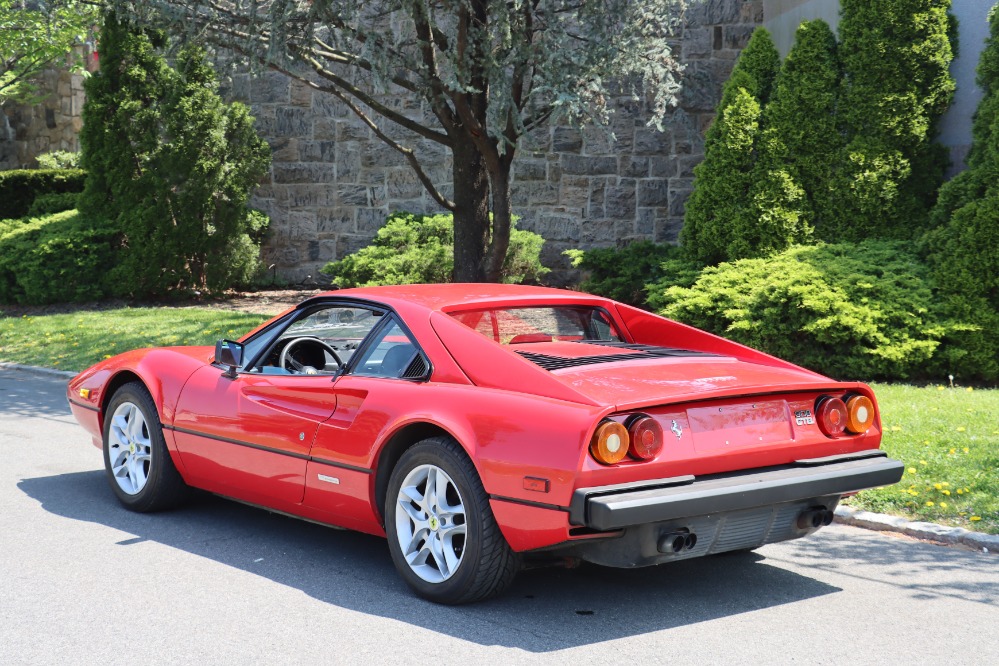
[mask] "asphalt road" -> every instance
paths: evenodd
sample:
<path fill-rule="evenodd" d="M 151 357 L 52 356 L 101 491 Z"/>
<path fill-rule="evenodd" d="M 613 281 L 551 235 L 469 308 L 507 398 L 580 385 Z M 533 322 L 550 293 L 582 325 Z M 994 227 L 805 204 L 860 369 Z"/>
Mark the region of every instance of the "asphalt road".
<path fill-rule="evenodd" d="M 600 663 L 681 664 L 999 664 L 999 556 L 942 547 L 835 525 L 803 540 L 761 548 L 757 553 L 699 559 L 653 569 L 621 570 L 594 568 L 525 571 L 505 597 L 470 607 L 440 607 L 415 598 L 395 574 L 382 539 L 330 529 L 207 496 L 184 509 L 156 515 L 133 514 L 118 506 L 102 474 L 100 453 L 71 418 L 63 396 L 64 381 L 0 369 L 0 664 L 228 664 L 359 664 Z"/>

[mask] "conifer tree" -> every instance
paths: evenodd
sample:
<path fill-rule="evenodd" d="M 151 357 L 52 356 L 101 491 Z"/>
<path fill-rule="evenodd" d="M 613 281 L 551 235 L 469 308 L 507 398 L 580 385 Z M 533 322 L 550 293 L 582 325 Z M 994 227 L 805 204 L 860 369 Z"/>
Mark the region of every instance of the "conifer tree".
<path fill-rule="evenodd" d="M 750 195 L 753 187 L 762 109 L 769 99 L 774 80 L 780 67 L 780 57 L 768 31 L 761 27 L 755 30 L 748 44 L 741 54 L 723 90 L 714 121 L 707 133 L 705 141 L 705 159 L 695 169 L 695 187 L 686 204 L 685 219 L 680 239 L 690 257 L 705 264 L 715 264 L 735 257 L 730 253 L 742 247 L 735 237 L 736 230 L 744 230 L 753 226 L 756 214 Z"/>
<path fill-rule="evenodd" d="M 948 70 L 953 54 L 950 38 L 949 0 L 841 0 L 840 53 L 844 71 L 844 85 L 840 116 L 848 141 L 842 160 L 842 173 L 833 186 L 842 196 L 840 204 L 829 212 L 834 219 L 823 220 L 823 237 L 839 240 L 858 240 L 870 237 L 911 238 L 926 228 L 930 210 L 947 164 L 946 150 L 934 141 L 938 123 L 953 96 L 954 82 Z"/>
<path fill-rule="evenodd" d="M 760 216 L 755 234 L 748 231 L 743 235 L 761 250 L 773 249 L 781 250 L 793 244 L 808 242 L 815 235 L 823 236 L 823 221 L 838 204 L 842 195 L 833 191 L 831 185 L 845 143 L 837 127 L 837 107 L 841 78 L 835 35 L 824 20 L 803 21 L 796 32 L 795 41 L 775 81 L 771 99 L 764 111 L 764 131 L 760 142 L 757 184 L 753 199 Z"/>
<path fill-rule="evenodd" d="M 112 281 L 121 296 L 159 296 L 176 289 L 219 291 L 248 281 L 256 267 L 260 241 L 251 237 L 267 219 L 247 209 L 249 194 L 269 166 L 268 147 L 255 133 L 247 108 L 240 104 L 225 104 L 218 95 L 216 78 L 197 47 L 188 47 L 179 55 L 177 72 L 156 51 L 157 34 L 138 30 L 108 13 L 101 32 L 101 69 L 85 83 L 87 94 L 81 136 L 81 158 L 88 175 L 79 210 L 96 218 L 109 218 L 123 233 L 124 243 Z"/>

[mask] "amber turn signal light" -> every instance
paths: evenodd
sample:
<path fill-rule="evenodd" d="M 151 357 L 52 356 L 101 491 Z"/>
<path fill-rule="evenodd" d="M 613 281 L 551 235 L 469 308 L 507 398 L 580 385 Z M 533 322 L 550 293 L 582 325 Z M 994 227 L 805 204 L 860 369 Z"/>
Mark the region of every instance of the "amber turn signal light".
<path fill-rule="evenodd" d="M 608 465 L 619 463 L 629 452 L 629 437 L 628 430 L 620 423 L 613 421 L 605 421 L 597 427 L 590 444 L 591 455 L 600 463 Z"/>
<path fill-rule="evenodd" d="M 873 424 L 875 412 L 873 402 L 868 397 L 861 395 L 854 395 L 846 400 L 847 418 L 845 428 L 849 433 L 860 434 L 866 432 Z"/>
<path fill-rule="evenodd" d="M 650 460 L 660 453 L 663 446 L 663 430 L 657 421 L 649 416 L 641 415 L 632 420 L 628 427 L 628 431 L 630 439 L 629 454 L 633 457 L 640 460 Z"/>
<path fill-rule="evenodd" d="M 842 435 L 846 428 L 848 417 L 847 407 L 841 399 L 830 396 L 823 396 L 818 399 L 816 407 L 816 419 L 820 429 L 827 437 L 838 437 Z"/>

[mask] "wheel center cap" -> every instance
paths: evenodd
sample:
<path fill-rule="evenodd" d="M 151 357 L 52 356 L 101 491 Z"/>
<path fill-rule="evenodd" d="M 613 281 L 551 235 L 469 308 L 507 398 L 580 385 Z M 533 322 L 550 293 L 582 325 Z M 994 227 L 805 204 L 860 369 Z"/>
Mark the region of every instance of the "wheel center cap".
<path fill-rule="evenodd" d="M 429 520 L 429 526 L 431 530 L 436 531 L 440 527 L 440 523 L 438 518 L 432 515 Z"/>
<path fill-rule="evenodd" d="M 133 454 L 136 452 L 136 448 L 134 443 L 130 443 L 129 447 L 129 451 L 132 455 Z"/>

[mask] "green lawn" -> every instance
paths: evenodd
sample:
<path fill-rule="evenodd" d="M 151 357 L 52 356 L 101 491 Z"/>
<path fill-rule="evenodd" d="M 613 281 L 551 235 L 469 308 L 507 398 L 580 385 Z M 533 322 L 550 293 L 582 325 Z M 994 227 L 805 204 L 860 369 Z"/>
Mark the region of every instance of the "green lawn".
<path fill-rule="evenodd" d="M 885 430 L 882 445 L 889 455 L 905 462 L 906 471 L 901 482 L 891 487 L 866 491 L 848 501 L 849 505 L 858 508 L 999 534 L 999 390 L 878 384 L 873 387 L 879 400 Z"/>
<path fill-rule="evenodd" d="M 154 346 L 187 345 L 213 345 L 220 337 L 234 339 L 266 320 L 265 316 L 205 308 L 127 308 L 48 315 L 0 318 L 0 360 L 67 370 L 80 371 L 105 358 L 132 349 Z"/>
<path fill-rule="evenodd" d="M 878 384 L 874 386 L 882 411 L 884 428 L 883 449 L 907 465 L 902 482 L 889 488 L 867 491 L 847 501 L 854 507 L 999 534 L 999 390 Z M 210 345 L 222 337 L 235 338 L 264 321 L 267 317 L 208 308 L 127 308 L 48 315 L 0 318 L 0 360 L 77 371 L 112 355 L 135 348 L 164 345 Z"/>

